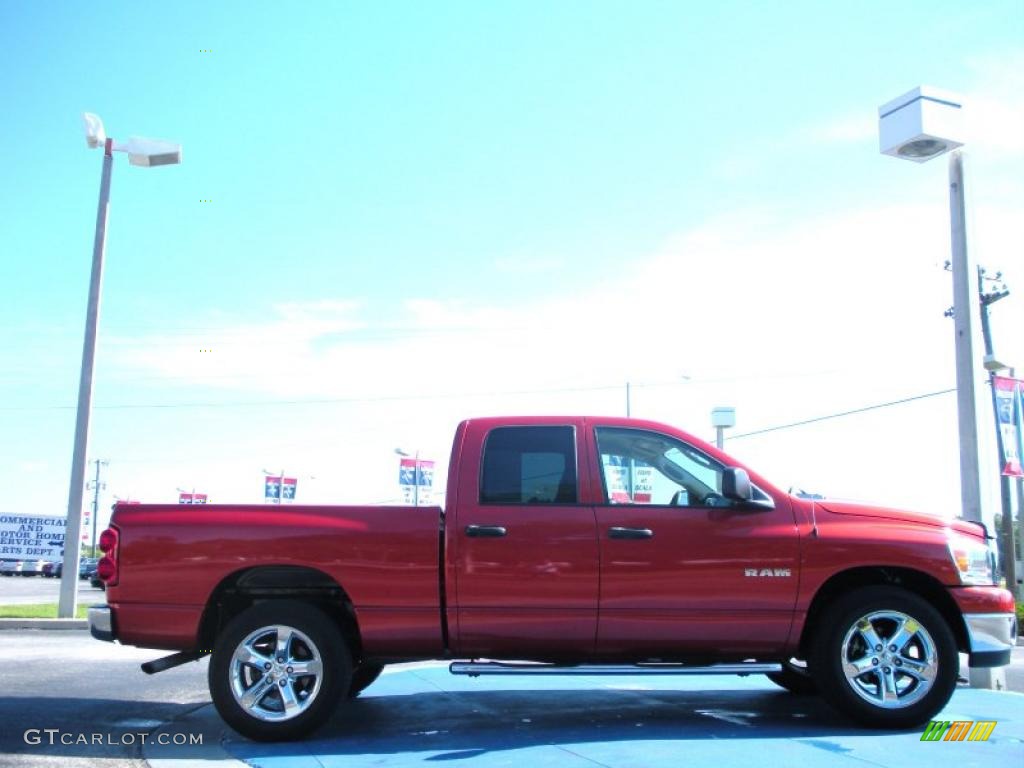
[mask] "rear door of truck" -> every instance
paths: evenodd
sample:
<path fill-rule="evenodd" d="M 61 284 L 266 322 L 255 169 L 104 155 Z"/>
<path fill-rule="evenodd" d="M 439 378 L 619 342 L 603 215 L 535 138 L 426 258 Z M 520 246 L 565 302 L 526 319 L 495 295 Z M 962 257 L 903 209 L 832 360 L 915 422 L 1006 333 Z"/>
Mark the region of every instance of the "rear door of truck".
<path fill-rule="evenodd" d="M 592 654 L 596 635 L 598 599 L 598 540 L 593 506 L 581 503 L 580 452 L 583 430 L 583 419 L 472 420 L 464 431 L 454 504 L 450 498 L 447 519 L 449 614 L 456 621 L 450 628 L 455 654 L 464 657 L 578 659 Z"/>

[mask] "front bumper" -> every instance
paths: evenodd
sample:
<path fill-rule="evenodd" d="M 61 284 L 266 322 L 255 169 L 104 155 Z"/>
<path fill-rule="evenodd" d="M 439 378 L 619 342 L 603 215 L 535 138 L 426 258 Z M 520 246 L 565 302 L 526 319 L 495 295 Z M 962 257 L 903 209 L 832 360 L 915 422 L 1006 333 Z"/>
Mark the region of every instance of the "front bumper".
<path fill-rule="evenodd" d="M 114 641 L 115 637 L 112 613 L 108 605 L 93 605 L 88 607 L 88 616 L 90 632 L 93 637 L 99 640 L 110 642 Z"/>
<path fill-rule="evenodd" d="M 1012 648 L 1015 646 L 1018 628 L 1015 613 L 989 613 L 985 614 L 963 614 L 969 642 L 969 666 L 979 668 L 1004 666 L 1010 663 Z"/>

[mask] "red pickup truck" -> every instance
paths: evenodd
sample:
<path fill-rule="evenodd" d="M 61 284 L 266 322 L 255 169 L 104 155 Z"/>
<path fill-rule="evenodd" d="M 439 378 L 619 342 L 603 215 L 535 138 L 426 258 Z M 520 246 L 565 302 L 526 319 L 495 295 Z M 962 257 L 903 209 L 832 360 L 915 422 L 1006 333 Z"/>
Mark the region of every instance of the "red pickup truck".
<path fill-rule="evenodd" d="M 211 505 L 118 505 L 100 543 L 105 554 L 97 569 L 106 583 L 108 604 L 89 608 L 92 635 L 132 645 L 180 651 L 142 666 L 150 674 L 210 653 L 209 682 L 212 699 L 224 720 L 250 739 L 278 740 L 302 737 L 324 722 L 342 698 L 359 694 L 391 662 L 449 658 L 455 674 L 763 674 L 795 693 L 819 692 L 834 707 L 866 726 L 906 729 L 928 721 L 947 703 L 956 685 L 960 651 L 977 667 L 1007 665 L 1017 632 L 1012 595 L 994 585 L 994 560 L 983 525 L 876 507 L 794 497 L 707 443 L 669 426 L 635 419 L 576 417 L 468 419 L 457 428 L 449 467 L 446 507 Z"/>

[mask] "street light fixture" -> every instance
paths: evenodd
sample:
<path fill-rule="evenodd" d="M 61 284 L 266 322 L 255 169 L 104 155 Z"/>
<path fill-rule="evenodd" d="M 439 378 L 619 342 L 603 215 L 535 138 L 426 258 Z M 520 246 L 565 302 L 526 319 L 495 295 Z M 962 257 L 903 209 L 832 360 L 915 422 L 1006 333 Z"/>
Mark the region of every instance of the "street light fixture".
<path fill-rule="evenodd" d="M 80 533 L 92 392 L 92 384 L 99 313 L 113 155 L 115 151 L 128 153 L 130 164 L 146 167 L 181 163 L 181 145 L 171 142 L 133 137 L 124 143 L 118 143 L 107 136 L 101 119 L 93 113 L 83 113 L 83 120 L 87 145 L 91 148 L 103 147 L 104 151 L 84 338 L 70 485 L 63 565 L 58 611 L 59 618 L 71 618 L 75 614 L 78 584 L 78 561 L 81 551 Z"/>
<path fill-rule="evenodd" d="M 712 426 L 716 429 L 716 447 L 721 451 L 724 447 L 724 430 L 735 426 L 736 422 L 735 407 L 714 407 L 711 413 Z"/>
<path fill-rule="evenodd" d="M 922 85 L 879 108 L 880 149 L 882 153 L 917 162 L 923 162 L 950 151 L 949 172 L 952 254 L 951 266 L 954 294 L 953 316 L 954 320 L 962 516 L 967 520 L 981 522 L 981 506 L 973 321 L 979 311 L 979 299 L 975 284 L 976 270 L 969 256 L 966 239 L 963 159 L 958 147 L 963 146 L 963 102 L 959 95 Z"/>

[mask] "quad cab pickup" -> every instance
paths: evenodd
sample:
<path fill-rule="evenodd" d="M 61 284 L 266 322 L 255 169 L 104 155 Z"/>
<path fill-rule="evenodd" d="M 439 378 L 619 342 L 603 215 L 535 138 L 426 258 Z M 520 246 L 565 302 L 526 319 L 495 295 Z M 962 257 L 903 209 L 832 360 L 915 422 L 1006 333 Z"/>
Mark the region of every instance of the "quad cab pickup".
<path fill-rule="evenodd" d="M 642 420 L 578 417 L 469 419 L 458 426 L 449 465 L 446 507 L 118 505 L 101 540 L 100 576 L 106 583 L 108 604 L 89 609 L 92 634 L 100 639 L 179 652 L 143 666 L 150 673 L 208 654 L 210 694 L 223 719 L 243 735 L 260 740 L 299 739 L 323 723 L 341 701 L 368 687 L 388 663 L 449 658 L 454 674 L 656 674 L 763 673 L 794 694 L 820 693 L 830 705 L 867 727 L 908 728 L 927 722 L 946 705 L 957 683 L 959 651 L 976 667 L 1007 665 L 1017 631 L 1012 596 L 994 585 L 994 560 L 983 526 L 883 508 L 790 496 L 713 446 L 672 427 Z"/>

